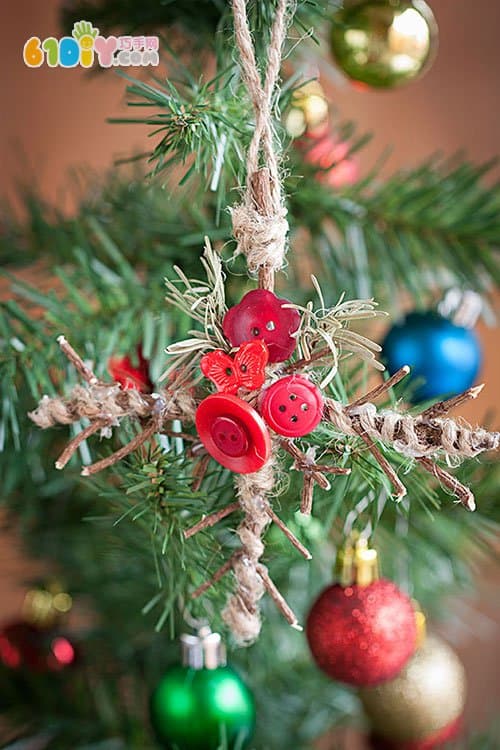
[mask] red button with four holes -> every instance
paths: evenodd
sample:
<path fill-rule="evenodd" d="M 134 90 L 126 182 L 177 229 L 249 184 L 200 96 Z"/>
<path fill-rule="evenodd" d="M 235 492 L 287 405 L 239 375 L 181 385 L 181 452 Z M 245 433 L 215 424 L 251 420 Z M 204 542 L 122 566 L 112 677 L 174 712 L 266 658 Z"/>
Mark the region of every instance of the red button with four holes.
<path fill-rule="evenodd" d="M 293 375 L 281 379 L 263 391 L 260 410 L 267 423 L 276 433 L 288 437 L 299 437 L 310 433 L 321 421 L 323 406 L 323 399 L 320 391 L 311 381 L 300 375 Z"/>
<path fill-rule="evenodd" d="M 261 416 L 246 402 L 233 395 L 218 393 L 205 398 L 199 405 L 195 417 L 197 432 L 208 453 L 219 463 L 234 472 L 243 474 L 255 472 L 268 461 L 271 451 L 271 442 L 269 432 Z"/>

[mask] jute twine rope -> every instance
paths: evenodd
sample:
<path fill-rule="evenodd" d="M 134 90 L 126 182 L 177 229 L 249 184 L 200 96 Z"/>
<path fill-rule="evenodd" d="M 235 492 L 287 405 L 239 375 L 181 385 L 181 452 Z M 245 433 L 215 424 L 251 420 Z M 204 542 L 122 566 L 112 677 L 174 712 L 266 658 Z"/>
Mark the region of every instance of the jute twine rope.
<path fill-rule="evenodd" d="M 50 398 L 46 395 L 42 398 L 36 410 L 28 414 L 35 424 L 44 429 L 59 424 L 71 424 L 82 418 L 93 419 L 106 417 L 116 422 L 124 417 L 131 416 L 140 418 L 149 417 L 151 410 L 151 399 L 142 395 L 137 390 L 129 390 L 123 391 L 118 384 L 85 387 L 78 385 L 73 388 L 69 398 Z"/>
<path fill-rule="evenodd" d="M 233 233 L 238 243 L 237 252 L 245 255 L 250 272 L 267 270 L 267 282 L 260 285 L 266 288 L 272 287 L 273 282 L 272 273 L 283 266 L 288 228 L 282 194 L 278 160 L 274 147 L 274 136 L 272 122 L 272 101 L 279 75 L 281 62 L 281 51 L 286 33 L 288 0 L 278 0 L 276 12 L 267 53 L 267 66 L 263 82 L 258 68 L 247 16 L 246 0 L 233 0 L 234 23 L 236 43 L 239 51 L 241 72 L 252 102 L 255 116 L 254 132 L 247 154 L 247 181 L 243 203 L 232 208 Z M 261 168 L 261 159 L 265 166 Z"/>
<path fill-rule="evenodd" d="M 250 273 L 259 271 L 259 287 L 272 290 L 274 286 L 274 272 L 283 266 L 288 228 L 280 181 L 278 158 L 275 152 L 271 106 L 281 66 L 281 52 L 286 33 L 288 0 L 278 0 L 267 53 L 265 76 L 263 82 L 259 72 L 249 27 L 245 0 L 233 0 L 234 25 L 236 42 L 239 51 L 242 76 L 251 98 L 255 115 L 255 129 L 247 156 L 247 182 L 243 202 L 232 209 L 233 233 L 238 243 L 237 252 L 245 255 Z M 259 636 L 261 625 L 258 603 L 264 592 L 263 576 L 267 577 L 267 572 L 259 562 L 264 550 L 262 536 L 270 520 L 267 496 L 273 490 L 275 478 L 272 458 L 258 473 L 238 476 L 235 483 L 240 506 L 244 513 L 244 518 L 237 530 L 242 546 L 241 554 L 236 557 L 232 566 L 236 582 L 236 588 L 223 613 L 223 618 L 239 644 L 249 644 Z M 266 166 L 261 168 L 261 156 Z"/>
<path fill-rule="evenodd" d="M 222 615 L 224 620 L 240 644 L 250 643 L 258 637 L 261 626 L 258 602 L 264 594 L 264 586 L 262 578 L 258 571 L 259 561 L 264 551 L 262 536 L 271 519 L 267 511 L 269 505 L 266 495 L 272 491 L 274 483 L 274 473 L 272 465 L 268 463 L 264 468 L 253 474 L 238 476 L 235 481 L 240 507 L 245 515 L 237 530 L 242 546 L 241 554 L 233 561 L 233 570 L 237 583 L 236 591 L 229 599 Z"/>

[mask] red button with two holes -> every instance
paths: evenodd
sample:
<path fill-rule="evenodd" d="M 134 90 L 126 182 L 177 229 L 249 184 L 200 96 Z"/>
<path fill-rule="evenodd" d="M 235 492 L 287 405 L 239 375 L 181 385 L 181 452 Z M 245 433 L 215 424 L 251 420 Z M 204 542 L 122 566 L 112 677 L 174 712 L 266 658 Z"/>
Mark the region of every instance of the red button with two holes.
<path fill-rule="evenodd" d="M 234 472 L 243 474 L 255 472 L 268 461 L 271 451 L 271 442 L 269 432 L 264 421 L 257 411 L 246 402 L 233 395 L 221 393 L 216 393 L 203 400 L 198 407 L 195 419 L 198 434 L 207 451 L 217 462 Z"/>
<path fill-rule="evenodd" d="M 323 399 L 320 391 L 311 381 L 300 375 L 292 375 L 279 380 L 263 392 L 260 408 L 262 414 L 267 423 L 276 433 L 288 437 L 298 437 L 308 434 L 318 425 L 321 420 L 323 408 Z"/>

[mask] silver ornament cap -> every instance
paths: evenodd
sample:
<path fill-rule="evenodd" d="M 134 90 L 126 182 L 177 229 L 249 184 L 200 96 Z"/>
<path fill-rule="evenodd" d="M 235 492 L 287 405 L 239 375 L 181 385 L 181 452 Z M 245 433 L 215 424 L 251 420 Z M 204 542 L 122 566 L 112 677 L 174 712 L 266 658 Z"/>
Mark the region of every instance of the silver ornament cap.
<path fill-rule="evenodd" d="M 226 665 L 226 650 L 220 634 L 211 632 L 210 627 L 203 627 L 199 630 L 197 635 L 189 634 L 182 634 L 180 638 L 182 657 L 182 665 L 196 670 L 205 669 L 213 670 Z"/>

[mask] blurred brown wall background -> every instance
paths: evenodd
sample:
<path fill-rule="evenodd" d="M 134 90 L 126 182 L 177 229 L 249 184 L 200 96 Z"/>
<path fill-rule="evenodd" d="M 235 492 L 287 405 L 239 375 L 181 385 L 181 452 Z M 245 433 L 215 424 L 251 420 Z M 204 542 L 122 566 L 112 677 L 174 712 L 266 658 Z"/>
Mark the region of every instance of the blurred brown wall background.
<path fill-rule="evenodd" d="M 16 179 L 30 180 L 35 174 L 47 198 L 70 210 L 71 202 L 67 189 L 67 171 L 70 166 L 87 165 L 97 170 L 108 168 L 115 158 L 145 148 L 147 131 L 145 127 L 108 125 L 105 118 L 123 113 L 124 82 L 113 70 L 92 76 L 77 69 L 27 69 L 22 60 L 23 43 L 33 34 L 43 38 L 61 35 L 57 20 L 58 0 L 5 0 L 2 4 L 2 40 L 0 142 L 0 196 L 14 196 Z M 328 88 L 332 101 L 345 119 L 357 120 L 361 131 L 371 130 L 377 135 L 363 157 L 366 166 L 370 166 L 386 145 L 394 147 L 388 169 L 415 164 L 432 153 L 441 151 L 450 154 L 463 147 L 473 161 L 485 161 L 499 152 L 500 99 L 498 88 L 500 69 L 500 2 L 494 0 L 430 0 L 440 28 L 440 50 L 434 66 L 424 79 L 398 91 L 386 93 L 360 93 L 347 86 Z M 482 637 L 464 642 L 461 652 L 468 666 L 471 686 L 470 711 L 480 720 L 499 701 L 499 681 L 492 653 L 496 645 L 492 629 L 485 624 Z M 29 570 L 11 540 L 1 540 L 0 620 L 18 611 L 22 597 L 21 579 Z M 488 410 L 498 408 L 498 371 L 500 367 L 500 347 L 496 346 L 497 333 L 481 324 L 479 331 L 485 347 L 485 363 L 482 377 L 488 384 L 480 401 L 460 411 L 471 421 L 480 420 Z M 494 607 L 495 583 L 487 578 L 480 587 L 483 592 L 483 612 L 494 619 L 499 615 Z"/>

